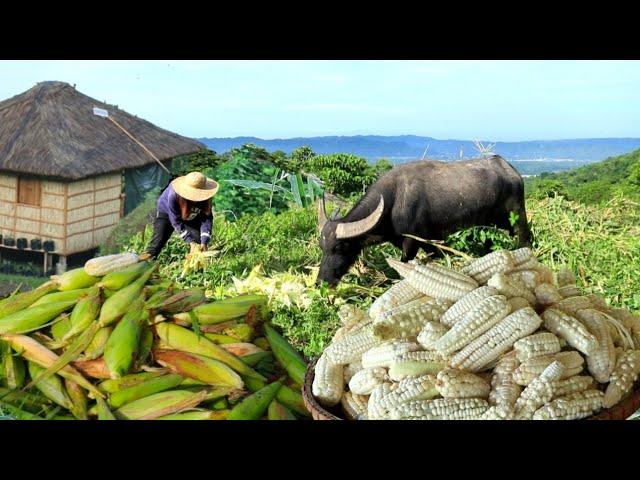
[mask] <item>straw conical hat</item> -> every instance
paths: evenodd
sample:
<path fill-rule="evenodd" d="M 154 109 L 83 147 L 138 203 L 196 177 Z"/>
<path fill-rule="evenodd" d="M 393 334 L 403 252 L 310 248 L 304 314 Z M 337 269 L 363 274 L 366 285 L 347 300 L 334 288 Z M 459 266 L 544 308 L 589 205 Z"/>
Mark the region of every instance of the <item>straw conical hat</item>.
<path fill-rule="evenodd" d="M 192 172 L 186 175 L 176 178 L 171 183 L 176 193 L 187 200 L 198 202 L 206 200 L 212 197 L 216 194 L 219 187 L 218 183 L 212 179 L 207 177 L 199 172 Z"/>

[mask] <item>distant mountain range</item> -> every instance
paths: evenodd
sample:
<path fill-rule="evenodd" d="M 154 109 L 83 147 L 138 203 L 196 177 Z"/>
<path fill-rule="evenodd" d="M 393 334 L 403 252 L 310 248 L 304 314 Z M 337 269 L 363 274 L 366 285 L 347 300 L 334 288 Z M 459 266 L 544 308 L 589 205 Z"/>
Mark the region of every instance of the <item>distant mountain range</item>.
<path fill-rule="evenodd" d="M 253 143 L 270 151 L 281 150 L 288 153 L 300 146 L 307 145 L 318 154 L 347 153 L 358 155 L 371 160 L 385 158 L 397 164 L 421 158 L 428 146 L 426 157 L 431 159 L 450 160 L 477 157 L 478 153 L 473 142 L 468 140 L 441 140 L 430 137 L 411 135 L 392 136 L 360 135 L 349 136 L 302 137 L 285 139 L 262 139 L 255 137 L 213 138 L 199 138 L 199 140 L 217 152 L 222 153 L 232 148 L 248 143 Z M 590 138 L 586 139 L 550 140 L 512 142 L 500 142 L 480 141 L 484 145 L 496 143 L 492 150 L 512 162 L 524 175 L 532 175 L 545 171 L 563 171 L 588 163 L 623 154 L 640 148 L 640 138 Z"/>

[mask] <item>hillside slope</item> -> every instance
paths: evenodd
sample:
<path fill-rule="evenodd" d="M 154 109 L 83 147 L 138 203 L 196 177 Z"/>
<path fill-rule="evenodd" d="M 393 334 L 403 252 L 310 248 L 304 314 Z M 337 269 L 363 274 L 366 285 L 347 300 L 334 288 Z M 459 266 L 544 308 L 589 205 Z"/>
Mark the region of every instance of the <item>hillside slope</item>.
<path fill-rule="evenodd" d="M 622 193 L 628 197 L 640 199 L 640 149 L 629 153 L 615 157 L 608 158 L 604 161 L 588 165 L 566 172 L 550 174 L 542 174 L 536 178 L 526 179 L 527 191 L 530 196 L 538 198 L 548 196 L 554 192 L 564 194 L 567 198 L 587 203 L 597 203 L 608 200 L 615 194 Z"/>

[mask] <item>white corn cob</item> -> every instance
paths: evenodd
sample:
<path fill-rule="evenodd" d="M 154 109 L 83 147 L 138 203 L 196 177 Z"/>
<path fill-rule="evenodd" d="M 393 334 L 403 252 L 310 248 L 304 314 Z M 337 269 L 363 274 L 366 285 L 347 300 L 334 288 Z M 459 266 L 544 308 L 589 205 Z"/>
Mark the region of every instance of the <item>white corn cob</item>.
<path fill-rule="evenodd" d="M 473 398 L 442 398 L 444 399 L 426 400 L 417 400 L 404 403 L 392 409 L 389 416 L 393 419 L 418 420 L 473 420 L 480 419 L 484 413 L 488 410 L 489 406 L 485 399 Z"/>
<path fill-rule="evenodd" d="M 601 409 L 603 405 L 603 393 L 598 390 L 592 389 L 557 398 L 537 410 L 533 416 L 533 420 L 574 420 L 589 417 Z"/>
<path fill-rule="evenodd" d="M 594 294 L 587 294 L 586 297 L 591 301 L 592 308 L 606 312 L 607 312 L 611 309 L 604 298 L 598 295 Z"/>
<path fill-rule="evenodd" d="M 355 362 L 360 361 L 362 354 L 374 346 L 381 342 L 373 335 L 372 325 L 368 325 L 348 334 L 329 345 L 324 352 L 329 359 L 334 363 L 344 365 Z"/>
<path fill-rule="evenodd" d="M 369 397 L 367 407 L 367 419 L 374 420 L 383 419 L 388 412 L 385 408 L 383 402 L 397 386 L 397 384 L 393 385 L 390 383 L 384 383 L 374 388 Z"/>
<path fill-rule="evenodd" d="M 314 379 L 312 385 L 312 393 L 321 405 L 328 407 L 333 406 L 340 402 L 344 387 L 343 378 L 343 366 L 332 364 L 325 354 L 323 353 L 318 360 L 315 366 L 314 375 Z"/>
<path fill-rule="evenodd" d="M 348 364 L 344 367 L 343 374 L 344 380 L 344 384 L 348 384 L 354 374 L 363 369 L 363 368 L 360 361 L 359 361 Z"/>
<path fill-rule="evenodd" d="M 437 396 L 438 392 L 435 386 L 435 377 L 431 375 L 424 375 L 419 377 L 411 377 L 404 379 L 393 386 L 385 387 L 386 383 L 378 386 L 371 392 L 368 414 L 370 419 L 379 419 L 388 418 L 390 410 L 409 401 L 430 399 Z"/>
<path fill-rule="evenodd" d="M 513 260 L 516 267 L 520 267 L 524 264 L 532 260 L 537 261 L 534 255 L 532 250 L 528 247 L 524 247 L 511 251 L 511 255 Z"/>
<path fill-rule="evenodd" d="M 451 327 L 465 316 L 469 311 L 477 306 L 480 301 L 492 296 L 498 295 L 499 293 L 495 288 L 487 286 L 483 286 L 469 292 L 451 306 L 441 317 L 440 322 L 447 327 Z"/>
<path fill-rule="evenodd" d="M 513 381 L 513 373 L 520 364 L 514 352 L 513 351 L 502 356 L 497 362 L 491 377 L 491 391 L 489 397 L 489 404 L 501 407 L 513 408 L 517 399 L 520 395 L 522 388 Z"/>
<path fill-rule="evenodd" d="M 422 293 L 410 285 L 408 281 L 402 280 L 393 285 L 372 303 L 369 309 L 369 315 L 373 320 L 382 313 L 407 303 L 423 296 Z"/>
<path fill-rule="evenodd" d="M 511 308 L 511 312 L 509 313 L 512 313 L 518 310 L 529 307 L 533 307 L 532 306 L 525 298 L 521 297 L 512 297 L 507 300 Z"/>
<path fill-rule="evenodd" d="M 448 355 L 464 347 L 502 320 L 510 311 L 510 307 L 503 295 L 496 295 L 485 299 L 480 302 L 477 307 L 469 311 L 461 320 L 457 322 L 441 337 L 435 342 L 434 347 L 437 351 L 444 355 Z"/>
<path fill-rule="evenodd" d="M 377 367 L 373 368 L 364 368 L 356 373 L 349 382 L 349 390 L 354 393 L 360 395 L 370 395 L 373 389 L 378 385 L 388 381 L 389 379 L 386 369 L 381 367 Z"/>
<path fill-rule="evenodd" d="M 598 342 L 598 347 L 591 354 L 587 355 L 587 367 L 593 378 L 600 383 L 607 383 L 615 367 L 616 361 L 616 356 L 615 347 L 608 327 L 608 323 L 605 314 L 593 309 L 584 309 L 577 312 L 577 317 L 596 338 Z"/>
<path fill-rule="evenodd" d="M 480 258 L 474 260 L 468 265 L 462 268 L 461 272 L 470 276 L 480 284 L 485 284 L 494 273 L 506 273 L 515 268 L 515 263 L 509 251 L 505 250 L 500 250 L 488 254 Z"/>
<path fill-rule="evenodd" d="M 452 367 L 472 371 L 480 371 L 512 347 L 517 340 L 531 334 L 539 328 L 542 322 L 540 318 L 532 308 L 528 307 L 510 314 L 496 325 L 455 354 L 450 363 Z"/>
<path fill-rule="evenodd" d="M 338 311 L 338 316 L 343 326 L 347 327 L 347 326 L 359 324 L 369 319 L 368 313 L 355 306 L 350 304 L 345 304 L 340 307 Z"/>
<path fill-rule="evenodd" d="M 427 321 L 424 325 L 417 337 L 417 342 L 421 344 L 425 348 L 429 350 L 433 350 L 436 341 L 444 335 L 448 330 L 448 328 L 439 322 L 433 321 Z"/>
<path fill-rule="evenodd" d="M 565 267 L 561 267 L 558 271 L 556 275 L 558 287 L 570 286 L 574 286 L 576 283 L 576 278 L 573 272 L 569 268 Z"/>
<path fill-rule="evenodd" d="M 537 377 L 553 362 L 557 361 L 563 364 L 565 368 L 562 378 L 567 378 L 581 373 L 584 367 L 584 359 L 577 351 L 567 351 L 554 354 L 548 354 L 530 358 L 522 362 L 514 372 L 513 377 L 514 381 L 520 385 L 527 386 Z"/>
<path fill-rule="evenodd" d="M 553 285 L 557 284 L 556 276 L 554 272 L 550 268 L 540 263 L 534 268 L 539 274 L 541 283 L 548 283 Z"/>
<path fill-rule="evenodd" d="M 551 308 L 562 311 L 570 315 L 574 315 L 577 311 L 581 309 L 592 308 L 592 304 L 588 297 L 581 295 L 577 296 L 571 296 L 564 299 L 552 305 Z"/>
<path fill-rule="evenodd" d="M 363 368 L 383 367 L 387 367 L 393 362 L 395 358 L 405 353 L 423 349 L 420 345 L 414 342 L 395 340 L 389 340 L 373 347 L 362 354 L 361 361 Z"/>
<path fill-rule="evenodd" d="M 477 282 L 470 277 L 442 266 L 432 263 L 428 265 L 410 264 L 404 263 L 391 259 L 387 259 L 389 265 L 393 268 L 411 284 L 414 288 L 431 297 L 443 300 L 456 301 L 478 286 Z"/>
<path fill-rule="evenodd" d="M 605 408 L 610 408 L 619 402 L 631 392 L 640 372 L 640 350 L 628 350 L 619 354 L 615 367 L 610 377 L 610 382 L 605 392 L 603 402 Z"/>
<path fill-rule="evenodd" d="M 595 382 L 592 376 L 585 375 L 580 375 L 574 376 L 568 378 L 555 381 L 553 386 L 554 392 L 554 398 L 563 396 L 595 388 Z"/>
<path fill-rule="evenodd" d="M 598 341 L 578 319 L 562 311 L 552 308 L 548 308 L 542 313 L 542 317 L 545 328 L 566 340 L 568 344 L 586 355 L 594 353 L 598 347 Z"/>
<path fill-rule="evenodd" d="M 383 340 L 394 338 L 415 338 L 420 332 L 425 323 L 429 321 L 437 321 L 451 304 L 450 302 L 423 297 L 388 312 L 383 313 L 377 317 L 378 319 L 374 324 L 374 334 L 379 338 Z"/>
<path fill-rule="evenodd" d="M 481 377 L 472 373 L 463 371 L 456 369 L 448 369 L 438 372 L 436 379 L 436 387 L 441 396 L 445 398 L 488 398 L 491 389 L 490 384 Z"/>
<path fill-rule="evenodd" d="M 400 381 L 408 377 L 417 376 L 422 376 L 428 374 L 436 374 L 447 367 L 447 359 L 434 351 L 414 351 L 399 356 L 394 359 L 390 365 L 388 372 L 389 378 L 393 381 Z"/>
<path fill-rule="evenodd" d="M 331 343 L 336 342 L 346 337 L 350 334 L 353 334 L 362 328 L 373 323 L 368 319 L 362 322 L 356 323 L 350 323 L 342 326 L 337 329 L 332 338 Z"/>
<path fill-rule="evenodd" d="M 563 300 L 562 296 L 554 285 L 547 283 L 540 283 L 534 290 L 534 294 L 536 298 L 537 305 L 542 306 L 547 306 Z"/>
<path fill-rule="evenodd" d="M 88 260 L 84 265 L 84 269 L 87 274 L 93 276 L 103 276 L 107 274 L 124 268 L 139 262 L 139 258 L 136 253 L 128 252 L 124 253 L 102 256 Z"/>
<path fill-rule="evenodd" d="M 558 288 L 558 292 L 563 298 L 567 298 L 571 297 L 580 296 L 582 295 L 582 291 L 575 285 L 565 285 L 563 286 Z"/>
<path fill-rule="evenodd" d="M 508 278 L 514 278 L 522 282 L 526 287 L 528 289 L 532 291 L 541 283 L 540 278 L 540 273 L 536 270 L 519 270 L 521 271 L 512 272 L 507 275 Z"/>
<path fill-rule="evenodd" d="M 482 415 L 479 419 L 482 420 L 511 420 L 515 419 L 515 413 L 514 408 L 506 405 L 491 405 Z"/>
<path fill-rule="evenodd" d="M 515 409 L 515 414 L 517 419 L 531 419 L 537 409 L 552 400 L 554 393 L 553 389 L 555 381 L 560 380 L 564 372 L 565 368 L 563 364 L 557 361 L 554 361 L 544 369 L 542 373 L 536 378 L 525 388 L 516 402 Z"/>
<path fill-rule="evenodd" d="M 609 312 L 611 316 L 623 324 L 623 325 L 631 335 L 635 348 L 640 348 L 640 316 L 633 314 L 630 310 L 618 308 L 614 308 Z"/>
<path fill-rule="evenodd" d="M 518 360 L 522 362 L 530 358 L 542 355 L 560 352 L 561 348 L 559 340 L 557 336 L 550 332 L 543 332 L 525 337 L 515 342 L 514 347 Z"/>
<path fill-rule="evenodd" d="M 523 282 L 516 278 L 512 277 L 508 277 L 504 274 L 499 273 L 492 276 L 489 280 L 487 284 L 497 289 L 500 293 L 508 298 L 515 297 L 523 297 L 533 305 L 536 301 L 535 295 L 529 290 Z"/>
<path fill-rule="evenodd" d="M 354 394 L 350 392 L 345 392 L 341 399 L 341 406 L 347 418 L 351 420 L 367 420 L 368 397 L 366 396 Z"/>

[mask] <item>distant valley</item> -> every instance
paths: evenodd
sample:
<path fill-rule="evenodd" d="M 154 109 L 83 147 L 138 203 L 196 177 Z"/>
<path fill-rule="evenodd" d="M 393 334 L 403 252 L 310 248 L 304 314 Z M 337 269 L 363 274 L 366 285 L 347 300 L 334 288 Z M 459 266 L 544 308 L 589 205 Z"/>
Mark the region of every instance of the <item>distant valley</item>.
<path fill-rule="evenodd" d="M 247 143 L 252 143 L 271 151 L 280 150 L 289 153 L 299 146 L 307 145 L 319 154 L 348 153 L 361 156 L 373 161 L 381 158 L 385 158 L 397 164 L 422 158 L 426 148 L 426 158 L 448 161 L 475 157 L 479 155 L 472 140 L 443 140 L 430 137 L 410 135 L 392 136 L 358 135 L 349 136 L 300 137 L 285 139 L 262 139 L 255 137 L 213 138 L 202 138 L 198 139 L 216 152 L 221 153 Z M 599 161 L 640 148 L 640 138 L 595 138 L 589 139 L 548 140 L 513 142 L 495 142 L 480 140 L 483 145 L 495 143 L 493 150 L 513 163 L 523 175 L 536 175 L 542 172 L 558 172 L 570 170 L 586 164 Z"/>

